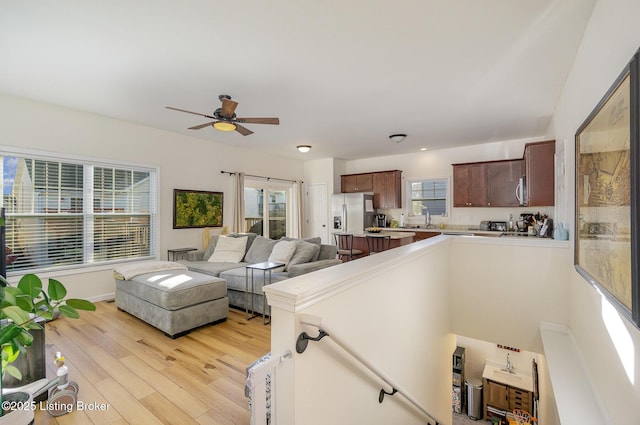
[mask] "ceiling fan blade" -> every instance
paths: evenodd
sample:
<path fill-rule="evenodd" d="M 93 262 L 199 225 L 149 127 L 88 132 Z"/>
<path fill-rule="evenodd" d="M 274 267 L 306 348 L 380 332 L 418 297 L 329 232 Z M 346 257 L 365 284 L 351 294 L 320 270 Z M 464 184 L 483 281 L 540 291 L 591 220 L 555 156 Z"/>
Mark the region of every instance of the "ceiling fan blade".
<path fill-rule="evenodd" d="M 183 112 L 197 115 L 212 119 L 216 119 L 216 117 L 200 113 L 190 111 L 177 108 L 168 106 L 164 107 L 167 109 Z"/>
<path fill-rule="evenodd" d="M 209 126 L 213 125 L 216 122 L 214 121 L 215 122 L 210 122 L 203 124 L 187 128 L 193 130 L 198 130 L 206 127 Z"/>
<path fill-rule="evenodd" d="M 268 124 L 279 125 L 279 118 L 237 118 L 235 121 L 242 123 L 259 124 Z"/>
<path fill-rule="evenodd" d="M 236 131 L 245 136 L 252 134 L 253 134 L 253 131 L 250 130 L 245 127 L 242 126 L 235 123 L 236 127 Z"/>
<path fill-rule="evenodd" d="M 238 103 L 234 101 L 229 99 L 223 98 L 222 101 L 222 115 L 227 118 L 232 118 L 233 116 Z"/>

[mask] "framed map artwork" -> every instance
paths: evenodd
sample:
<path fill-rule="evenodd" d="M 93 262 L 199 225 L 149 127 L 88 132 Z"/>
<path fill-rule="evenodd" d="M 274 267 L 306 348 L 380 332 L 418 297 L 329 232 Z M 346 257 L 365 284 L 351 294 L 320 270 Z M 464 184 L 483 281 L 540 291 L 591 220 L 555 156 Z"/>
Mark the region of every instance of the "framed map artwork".
<path fill-rule="evenodd" d="M 575 256 L 574 261 L 576 269 L 587 281 L 599 289 L 623 315 L 639 327 L 640 317 L 637 250 L 638 236 L 638 141 L 638 101 L 638 52 L 576 133 L 576 179 Z"/>

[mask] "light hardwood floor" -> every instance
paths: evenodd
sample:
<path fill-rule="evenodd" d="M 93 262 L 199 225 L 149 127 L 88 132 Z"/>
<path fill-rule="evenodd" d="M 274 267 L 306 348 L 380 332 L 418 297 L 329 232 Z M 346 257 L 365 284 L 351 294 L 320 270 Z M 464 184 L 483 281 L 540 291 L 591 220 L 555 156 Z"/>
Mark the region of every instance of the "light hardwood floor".
<path fill-rule="evenodd" d="M 228 320 L 219 324 L 200 328 L 183 337 L 174 340 L 167 337 L 161 332 L 132 316 L 117 310 L 114 302 L 99 302 L 96 312 L 82 312 L 79 320 L 60 318 L 46 325 L 47 377 L 54 377 L 56 369 L 52 361 L 54 352 L 59 351 L 65 355 L 69 369 L 69 378 L 79 384 L 79 399 L 86 409 L 54 418 L 41 409 L 36 411 L 36 424 L 136 424 L 212 424 L 216 425 L 249 424 L 250 418 L 244 393 L 245 368 L 255 360 L 270 351 L 270 326 L 263 326 L 261 318 L 246 321 L 244 313 L 230 308 Z"/>

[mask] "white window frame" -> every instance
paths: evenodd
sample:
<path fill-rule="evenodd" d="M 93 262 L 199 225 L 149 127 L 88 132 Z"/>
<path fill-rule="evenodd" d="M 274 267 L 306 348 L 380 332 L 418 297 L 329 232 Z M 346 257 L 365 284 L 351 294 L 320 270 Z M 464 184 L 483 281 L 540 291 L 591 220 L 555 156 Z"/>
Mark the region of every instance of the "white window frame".
<path fill-rule="evenodd" d="M 437 217 L 441 217 L 442 219 L 446 219 L 451 216 L 452 201 L 451 180 L 450 176 L 436 176 L 430 177 L 408 179 L 406 185 L 407 215 L 411 214 L 413 213 L 412 209 L 411 186 L 414 183 L 418 183 L 426 181 L 440 180 L 444 180 L 446 184 L 446 191 L 445 200 L 446 210 L 445 214 L 437 215 Z M 434 214 L 431 214 L 431 217 L 434 217 Z"/>
<path fill-rule="evenodd" d="M 52 276 L 66 274 L 70 271 L 80 269 L 112 269 L 114 264 L 135 261 L 154 259 L 159 259 L 159 246 L 160 234 L 158 213 L 160 200 L 159 191 L 159 167 L 154 165 L 112 160 L 106 160 L 70 154 L 55 153 L 4 146 L 0 146 L 0 156 L 13 156 L 45 161 L 70 163 L 82 165 L 84 169 L 83 210 L 84 221 L 83 240 L 84 259 L 82 263 L 51 267 L 38 267 L 18 269 L 7 272 L 8 277 L 22 275 L 26 273 L 37 273 Z M 93 222 L 93 185 L 87 186 L 88 181 L 92 181 L 94 167 L 115 168 L 145 172 L 150 174 L 150 193 L 149 218 L 150 222 L 149 241 L 149 255 L 142 257 L 104 261 L 97 263 L 92 262 L 93 238 L 88 223 Z M 0 206 L 4 205 L 4 194 L 0 199 Z M 4 175 L 0 173 L 0 179 L 4 180 Z"/>

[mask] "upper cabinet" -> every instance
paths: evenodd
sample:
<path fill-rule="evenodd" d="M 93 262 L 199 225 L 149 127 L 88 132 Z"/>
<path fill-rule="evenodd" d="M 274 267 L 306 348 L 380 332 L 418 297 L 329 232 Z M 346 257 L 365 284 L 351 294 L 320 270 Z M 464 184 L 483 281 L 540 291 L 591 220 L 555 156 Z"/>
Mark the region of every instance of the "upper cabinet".
<path fill-rule="evenodd" d="M 401 208 L 401 171 L 397 170 L 392 171 L 380 172 L 373 173 L 374 207 L 386 209 L 391 208 Z"/>
<path fill-rule="evenodd" d="M 507 207 L 530 206 L 554 206 L 554 168 L 555 140 L 528 144 L 525 147 L 524 159 L 493 161 L 459 164 L 453 164 L 453 201 L 454 207 Z M 520 202 L 516 194 L 522 177 L 524 177 L 526 192 L 524 203 Z"/>
<path fill-rule="evenodd" d="M 341 192 L 343 193 L 364 192 L 373 191 L 373 177 L 372 173 L 364 173 L 360 174 L 341 175 Z"/>
<path fill-rule="evenodd" d="M 498 207 L 516 207 L 521 205 L 516 195 L 519 182 L 524 173 L 524 160 L 507 160 L 505 161 L 486 162 L 487 190 L 487 206 Z"/>
<path fill-rule="evenodd" d="M 402 171 L 397 170 L 379 172 L 341 175 L 341 193 L 364 192 L 374 192 L 374 208 L 402 208 L 401 191 L 401 177 Z"/>
<path fill-rule="evenodd" d="M 453 201 L 454 207 L 483 207 L 487 205 L 486 194 L 486 169 L 484 163 L 470 163 L 466 164 L 453 164 Z"/>
<path fill-rule="evenodd" d="M 542 142 L 527 144 L 525 148 L 525 153 L 526 197 L 526 202 L 527 206 L 553 206 L 555 201 L 554 197 L 555 191 L 554 163 L 555 149 L 555 140 Z"/>

